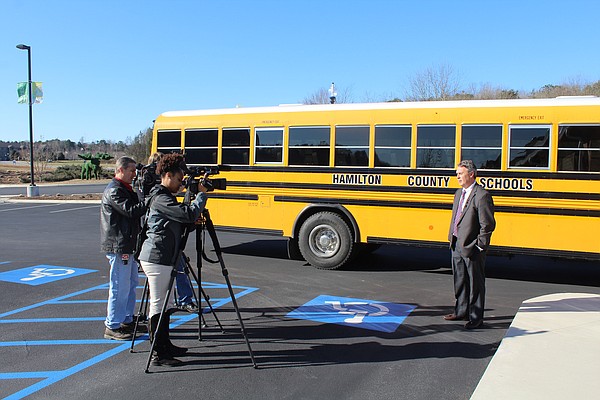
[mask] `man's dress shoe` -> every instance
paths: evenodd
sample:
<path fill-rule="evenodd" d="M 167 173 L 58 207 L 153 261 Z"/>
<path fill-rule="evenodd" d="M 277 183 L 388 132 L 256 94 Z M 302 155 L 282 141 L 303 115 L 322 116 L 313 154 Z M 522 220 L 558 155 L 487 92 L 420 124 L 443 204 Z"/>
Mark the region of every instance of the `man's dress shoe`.
<path fill-rule="evenodd" d="M 480 320 L 476 322 L 472 322 L 470 321 L 465 324 L 465 328 L 470 330 L 482 327 L 483 323 L 483 320 Z"/>
<path fill-rule="evenodd" d="M 443 316 L 444 320 L 451 321 L 462 320 L 466 320 L 465 317 L 460 317 L 455 314 L 448 314 L 448 315 Z"/>

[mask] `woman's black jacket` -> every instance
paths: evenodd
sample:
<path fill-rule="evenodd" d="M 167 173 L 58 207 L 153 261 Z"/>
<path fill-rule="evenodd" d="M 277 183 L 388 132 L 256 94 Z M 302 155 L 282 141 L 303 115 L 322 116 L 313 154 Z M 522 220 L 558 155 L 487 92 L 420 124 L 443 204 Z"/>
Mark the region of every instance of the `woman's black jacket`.
<path fill-rule="evenodd" d="M 147 201 L 149 208 L 147 218 L 147 238 L 143 243 L 139 257 L 140 261 L 164 265 L 173 265 L 176 259 L 179 248 L 185 228 L 195 222 L 204 208 L 207 198 L 205 193 L 199 192 L 195 200 L 188 204 L 178 202 L 176 197 L 165 187 L 160 184 L 153 188 Z"/>

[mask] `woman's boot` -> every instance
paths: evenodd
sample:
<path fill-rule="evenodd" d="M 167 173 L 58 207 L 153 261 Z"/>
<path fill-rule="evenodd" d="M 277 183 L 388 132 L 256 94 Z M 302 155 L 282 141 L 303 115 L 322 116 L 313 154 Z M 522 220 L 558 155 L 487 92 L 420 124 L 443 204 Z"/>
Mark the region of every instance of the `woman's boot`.
<path fill-rule="evenodd" d="M 172 353 L 169 350 L 169 318 L 166 314 L 160 326 L 158 324 L 160 317 L 160 313 L 152 316 L 150 320 L 151 330 L 154 334 L 152 336 L 155 342 L 154 345 L 154 350 L 151 359 L 152 366 L 176 366 L 183 365 L 181 361 L 173 357 Z"/>
<path fill-rule="evenodd" d="M 169 353 L 173 356 L 177 357 L 182 356 L 187 353 L 188 349 L 183 347 L 175 346 L 170 340 L 170 332 L 169 327 L 170 321 L 170 317 L 164 321 L 165 326 L 161 332 L 161 334 L 165 334 L 166 338 L 166 348 Z"/>

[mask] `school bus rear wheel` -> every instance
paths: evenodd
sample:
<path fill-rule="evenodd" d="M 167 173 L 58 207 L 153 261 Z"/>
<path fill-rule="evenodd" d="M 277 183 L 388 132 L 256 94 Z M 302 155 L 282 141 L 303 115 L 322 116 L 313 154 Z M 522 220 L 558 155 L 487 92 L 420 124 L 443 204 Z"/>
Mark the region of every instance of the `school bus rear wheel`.
<path fill-rule="evenodd" d="M 344 265 L 351 257 L 353 245 L 353 239 L 351 231 L 346 222 L 337 214 L 330 212 L 319 212 L 309 217 L 302 225 L 299 232 L 299 243 L 300 251 L 305 260 L 315 267 L 322 269 L 337 269 Z"/>

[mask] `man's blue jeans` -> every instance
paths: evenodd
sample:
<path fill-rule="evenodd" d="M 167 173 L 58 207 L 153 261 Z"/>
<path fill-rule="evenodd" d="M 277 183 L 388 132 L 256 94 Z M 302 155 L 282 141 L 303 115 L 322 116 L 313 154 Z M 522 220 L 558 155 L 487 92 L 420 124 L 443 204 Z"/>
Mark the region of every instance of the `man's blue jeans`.
<path fill-rule="evenodd" d="M 106 256 L 110 264 L 109 291 L 107 309 L 107 317 L 105 321 L 106 328 L 115 329 L 119 329 L 121 323 L 129 323 L 133 321 L 134 310 L 136 299 L 136 288 L 138 285 L 138 265 L 130 253 L 127 264 L 123 264 L 122 254 L 108 253 Z"/>
<path fill-rule="evenodd" d="M 189 304 L 193 302 L 193 290 L 189 280 L 187 276 L 184 272 L 184 268 L 185 262 L 182 256 L 178 264 L 177 269 L 176 281 L 177 299 L 177 304 L 182 305 Z"/>

